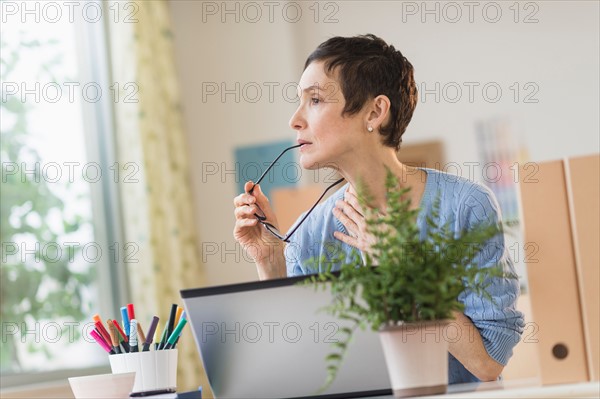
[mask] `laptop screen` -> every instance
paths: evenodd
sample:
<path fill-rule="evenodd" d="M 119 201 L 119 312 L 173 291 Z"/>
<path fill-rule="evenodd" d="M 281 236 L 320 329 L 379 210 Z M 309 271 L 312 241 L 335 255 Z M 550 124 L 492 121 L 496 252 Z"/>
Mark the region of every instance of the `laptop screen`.
<path fill-rule="evenodd" d="M 334 382 L 324 392 L 319 392 L 327 377 L 325 356 L 334 351 L 331 344 L 341 338 L 338 331 L 349 324 L 335 318 L 322 309 L 332 302 L 328 288 L 315 290 L 313 286 L 302 286 L 298 285 L 306 276 L 196 289 L 182 290 L 181 294 L 188 317 L 211 387 L 216 398 L 286 398 L 309 397 L 358 397 L 391 394 L 390 383 L 378 334 L 374 332 L 357 330 L 353 336 Z"/>

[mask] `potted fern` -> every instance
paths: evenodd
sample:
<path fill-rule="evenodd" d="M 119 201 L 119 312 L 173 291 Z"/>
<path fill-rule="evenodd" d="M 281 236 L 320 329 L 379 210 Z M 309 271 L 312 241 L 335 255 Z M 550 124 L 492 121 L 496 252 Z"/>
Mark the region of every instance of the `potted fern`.
<path fill-rule="evenodd" d="M 355 328 L 368 328 L 379 333 L 393 390 L 396 397 L 444 393 L 448 384 L 448 341 L 444 329 L 453 318 L 453 312 L 463 310 L 464 306 L 457 298 L 467 287 L 484 297 L 492 299 L 485 289 L 490 278 L 505 276 L 500 266 L 482 269 L 473 264 L 474 258 L 485 242 L 502 232 L 499 226 L 482 224 L 457 236 L 448 225 L 440 226 L 435 223 L 439 216 L 439 200 L 435 201 L 432 211 L 426 218 L 428 232 L 426 240 L 421 240 L 416 221 L 419 210 L 410 210 L 410 201 L 402 199 L 409 189 L 398 189 L 397 179 L 388 171 L 386 182 L 387 202 L 384 214 L 367 211 L 367 222 L 369 230 L 377 239 L 371 254 L 363 257 L 356 251 L 349 262 L 338 258 L 329 264 L 341 263 L 340 271 L 334 273 L 330 270 L 312 276 L 304 282 L 323 288 L 328 281 L 334 299 L 326 310 L 349 324 L 341 330 L 332 352 L 326 357 L 328 374 L 324 389 L 334 380 Z M 363 209 L 367 209 L 364 190 L 359 190 Z"/>

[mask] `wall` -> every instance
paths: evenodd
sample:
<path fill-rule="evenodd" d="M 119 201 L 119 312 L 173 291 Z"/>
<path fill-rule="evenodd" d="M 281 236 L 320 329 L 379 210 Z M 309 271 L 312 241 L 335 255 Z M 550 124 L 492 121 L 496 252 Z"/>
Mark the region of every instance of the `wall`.
<path fill-rule="evenodd" d="M 208 2 L 171 0 L 175 44 L 192 168 L 191 175 L 197 210 L 196 216 L 210 284 L 220 284 L 257 279 L 254 266 L 246 261 L 232 237 L 234 219 L 232 200 L 236 194 L 234 175 L 226 172 L 234 169 L 233 150 L 235 146 L 295 137 L 287 122 L 295 108 L 293 87 L 285 94 L 281 89 L 288 83 L 299 81 L 304 59 L 321 42 L 334 35 L 377 34 L 400 49 L 415 67 L 415 76 L 421 92 L 421 99 L 405 138 L 406 143 L 432 139 L 444 139 L 447 159 L 460 165 L 478 160 L 475 125 L 477 121 L 498 118 L 508 121 L 515 138 L 528 152 L 530 161 L 539 161 L 599 152 L 599 4 L 595 2 L 428 2 L 275 2 Z M 209 92 L 223 84 L 231 91 L 223 97 Z M 296 5 L 302 9 L 302 16 L 296 19 Z M 495 91 L 498 87 L 503 91 L 498 97 Z M 462 168 L 459 173 L 468 174 L 468 169 Z M 261 96 L 253 89 L 262 88 Z M 475 89 L 470 97 L 469 85 Z M 274 88 L 271 98 L 268 87 Z M 480 181 L 481 176 L 469 176 Z"/>

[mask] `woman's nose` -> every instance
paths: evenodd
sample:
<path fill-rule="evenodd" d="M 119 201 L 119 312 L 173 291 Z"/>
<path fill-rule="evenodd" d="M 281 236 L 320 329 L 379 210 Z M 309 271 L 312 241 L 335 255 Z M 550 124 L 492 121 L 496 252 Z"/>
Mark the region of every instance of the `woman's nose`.
<path fill-rule="evenodd" d="M 300 130 L 306 127 L 306 123 L 304 118 L 302 116 L 301 108 L 300 105 L 292 116 L 289 122 L 290 127 L 295 130 Z"/>

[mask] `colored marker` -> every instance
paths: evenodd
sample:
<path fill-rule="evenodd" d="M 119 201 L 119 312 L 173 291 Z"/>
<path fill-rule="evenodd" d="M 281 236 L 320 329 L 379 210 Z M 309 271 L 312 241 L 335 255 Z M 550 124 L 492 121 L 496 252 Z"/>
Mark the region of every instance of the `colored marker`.
<path fill-rule="evenodd" d="M 152 344 L 159 320 L 158 316 L 154 316 L 151 322 L 150 327 L 148 331 L 148 336 L 147 334 L 146 339 L 143 345 L 142 351 L 149 351 L 150 345 Z"/>
<path fill-rule="evenodd" d="M 120 340 L 121 344 L 127 354 L 130 350 L 130 348 L 128 342 L 128 338 L 123 331 L 117 321 L 118 320 L 113 320 L 113 323 L 118 331 L 118 332 L 120 336 Z"/>
<path fill-rule="evenodd" d="M 129 320 L 131 320 L 135 319 L 134 306 L 134 305 L 130 303 L 130 304 L 127 305 L 127 312 Z"/>
<path fill-rule="evenodd" d="M 183 308 L 182 307 L 178 307 L 176 313 L 175 319 L 174 326 L 178 325 L 180 319 L 183 312 Z"/>
<path fill-rule="evenodd" d="M 110 354 L 113 354 L 113 352 L 109 345 L 104 341 L 100 335 L 96 330 L 92 330 L 91 332 L 90 330 L 90 334 L 95 341 L 107 352 Z"/>
<path fill-rule="evenodd" d="M 138 342 L 137 319 L 134 319 L 130 321 L 130 338 L 129 340 L 130 350 L 131 354 L 139 351 L 138 344 Z"/>
<path fill-rule="evenodd" d="M 103 337 L 99 330 L 96 327 L 93 331 L 98 335 L 100 339 L 110 347 L 110 343 L 106 342 L 106 341 Z"/>
<path fill-rule="evenodd" d="M 99 328 L 94 328 L 93 331 L 94 331 L 99 335 L 102 340 L 106 342 L 104 338 L 98 329 Z"/>
<path fill-rule="evenodd" d="M 160 320 L 157 324 L 157 325 L 154 336 L 155 348 L 155 350 L 158 350 L 160 346 L 161 329 Z"/>
<path fill-rule="evenodd" d="M 181 317 L 182 318 L 179 320 L 183 320 L 183 319 L 187 320 L 186 313 L 187 312 L 183 311 Z M 176 340 L 174 345 L 172 346 L 174 347 L 176 346 L 178 342 L 181 335 L 179 335 Z"/>
<path fill-rule="evenodd" d="M 166 334 L 163 331 L 163 337 L 162 335 L 160 349 L 162 349 L 166 346 L 168 337 L 171 335 L 175 327 L 175 318 L 177 311 L 178 306 L 176 304 L 172 304 L 170 314 L 167 325 L 165 326 Z"/>
<path fill-rule="evenodd" d="M 109 334 L 111 338 L 111 340 L 109 343 L 110 347 L 114 346 L 113 341 L 112 333 L 111 328 L 111 324 L 112 322 L 114 328 L 114 321 L 110 319 L 107 319 L 106 324 L 107 322 L 108 330 Z M 115 326 L 115 328 L 117 341 L 117 346 L 119 350 L 119 353 L 121 353 L 121 348 L 119 345 L 120 339 L 120 335 L 118 331 Z"/>
<path fill-rule="evenodd" d="M 174 347 L 176 341 L 180 335 L 183 328 L 186 325 L 187 321 L 185 318 L 182 318 L 170 336 L 167 342 L 165 349 L 170 349 Z"/>
<path fill-rule="evenodd" d="M 108 320 L 107 322 L 109 327 L 112 345 L 113 350 L 116 354 L 120 354 L 121 353 L 118 334 L 118 331 L 112 321 L 113 320 Z"/>
<path fill-rule="evenodd" d="M 164 329 L 163 329 L 158 349 L 164 349 L 165 345 L 166 346 L 169 334 L 168 329 L 167 331 L 166 325 Z"/>
<path fill-rule="evenodd" d="M 130 320 L 128 316 L 127 307 L 121 307 L 120 309 L 121 311 L 123 328 L 124 328 L 126 336 L 129 337 L 130 333 L 129 329 L 130 327 Z"/>
<path fill-rule="evenodd" d="M 100 321 L 95 321 L 94 324 L 96 328 L 106 343 L 110 343 L 111 341 L 109 333 L 107 331 L 103 325 Z"/>
<path fill-rule="evenodd" d="M 146 341 L 146 338 L 142 328 L 141 323 L 138 322 L 137 324 L 138 338 L 138 342 L 142 344 Z"/>
<path fill-rule="evenodd" d="M 94 322 L 98 321 L 102 323 L 102 321 L 99 315 L 100 314 L 96 314 L 93 316 L 93 320 Z"/>

